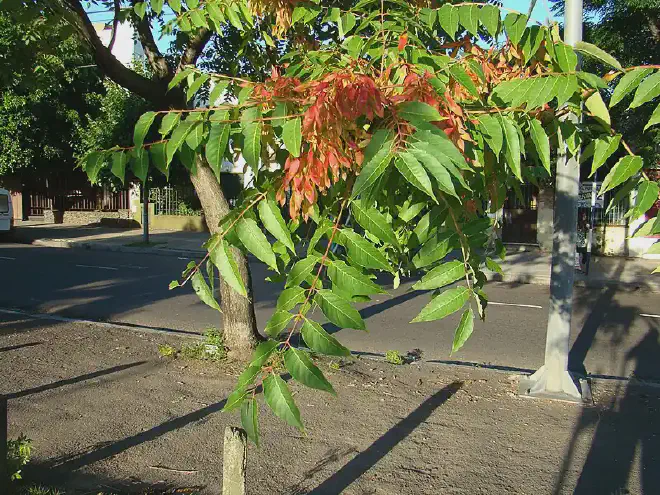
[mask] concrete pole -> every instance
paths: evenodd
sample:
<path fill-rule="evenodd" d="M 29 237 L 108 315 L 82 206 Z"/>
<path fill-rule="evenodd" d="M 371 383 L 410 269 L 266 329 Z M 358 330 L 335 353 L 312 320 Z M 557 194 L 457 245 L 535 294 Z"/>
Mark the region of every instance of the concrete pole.
<path fill-rule="evenodd" d="M 556 171 L 556 182 L 554 212 L 553 248 L 549 314 L 546 339 L 545 364 L 529 378 L 521 381 L 521 395 L 559 399 L 580 402 L 583 396 L 568 371 L 568 361 L 575 266 L 577 231 L 577 220 L 580 172 L 579 157 L 569 157 L 565 148 L 559 151 Z M 582 0 L 565 0 L 565 42 L 571 46 L 582 39 Z M 569 115 L 569 119 L 577 120 L 575 115 Z"/>
<path fill-rule="evenodd" d="M 247 434 L 242 428 L 226 427 L 225 429 L 223 459 L 223 484 L 222 495 L 246 495 Z"/>

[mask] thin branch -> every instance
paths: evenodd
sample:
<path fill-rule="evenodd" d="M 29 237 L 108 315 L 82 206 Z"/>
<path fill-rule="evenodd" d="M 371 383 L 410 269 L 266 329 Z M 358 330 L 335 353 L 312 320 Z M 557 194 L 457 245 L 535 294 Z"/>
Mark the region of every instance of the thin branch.
<path fill-rule="evenodd" d="M 114 0 L 114 16 L 112 28 L 111 38 L 107 48 L 112 51 L 116 38 L 117 30 L 119 23 L 119 15 L 121 6 L 120 4 L 120 0 Z"/>

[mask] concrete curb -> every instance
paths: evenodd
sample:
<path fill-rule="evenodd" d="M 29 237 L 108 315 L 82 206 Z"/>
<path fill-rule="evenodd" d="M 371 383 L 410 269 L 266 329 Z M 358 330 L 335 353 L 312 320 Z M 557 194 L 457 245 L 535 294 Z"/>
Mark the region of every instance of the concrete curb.
<path fill-rule="evenodd" d="M 62 239 L 23 239 L 16 237 L 12 241 L 22 244 L 28 244 L 37 246 L 70 249 L 79 249 L 139 254 L 151 254 L 165 256 L 171 256 L 195 258 L 201 258 L 205 255 L 205 251 L 201 250 L 177 249 L 152 247 L 154 248 L 144 248 L 85 241 L 73 241 Z"/>
<path fill-rule="evenodd" d="M 616 280 L 596 279 L 588 279 L 578 276 L 574 282 L 574 286 L 579 287 L 598 289 L 602 289 L 610 287 L 624 289 L 632 291 L 636 290 L 640 290 L 652 293 L 660 293 L 660 284 L 641 281 L 632 282 Z M 488 281 L 508 283 L 528 284 L 550 286 L 550 276 L 537 275 L 526 273 L 517 273 L 514 271 L 508 272 L 503 268 L 505 271 L 503 275 L 497 274 L 487 274 Z"/>

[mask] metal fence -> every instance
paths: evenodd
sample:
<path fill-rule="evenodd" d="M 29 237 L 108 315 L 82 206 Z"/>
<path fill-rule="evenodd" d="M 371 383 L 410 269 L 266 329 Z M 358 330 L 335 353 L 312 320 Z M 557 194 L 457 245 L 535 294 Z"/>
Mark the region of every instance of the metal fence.
<path fill-rule="evenodd" d="M 192 187 L 182 187 L 164 186 L 166 187 L 154 188 L 149 189 L 149 202 L 153 204 L 156 215 L 200 216 L 202 213 L 200 202 Z"/>
<path fill-rule="evenodd" d="M 605 208 L 597 208 L 594 212 L 594 225 L 597 226 L 601 225 L 620 226 L 625 226 L 628 219 L 624 217 L 630 206 L 630 200 L 629 196 L 624 197 L 621 201 L 612 207 L 609 212 L 606 212 L 613 198 L 616 194 L 617 190 L 605 192 L 604 201 Z"/>

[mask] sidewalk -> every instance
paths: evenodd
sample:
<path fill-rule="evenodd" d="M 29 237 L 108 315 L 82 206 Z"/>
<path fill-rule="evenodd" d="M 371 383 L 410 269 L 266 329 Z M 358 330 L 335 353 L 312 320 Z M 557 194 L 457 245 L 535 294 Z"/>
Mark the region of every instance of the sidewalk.
<path fill-rule="evenodd" d="M 142 246 L 142 229 L 122 229 L 92 226 L 53 225 L 31 222 L 20 222 L 15 230 L 14 236 L 15 242 L 51 247 L 114 251 L 161 255 L 172 255 L 192 257 L 201 257 L 206 253 L 201 247 L 208 237 L 208 233 L 155 230 L 150 233 L 151 246 Z M 596 288 L 615 286 L 660 293 L 660 274 L 651 274 L 660 261 L 635 258 L 609 257 L 592 257 L 589 276 L 577 272 L 575 280 L 575 285 Z M 507 254 L 506 260 L 501 263 L 503 275 L 488 272 L 490 280 L 514 283 L 529 283 L 549 286 L 551 270 L 551 255 L 533 250 Z"/>

